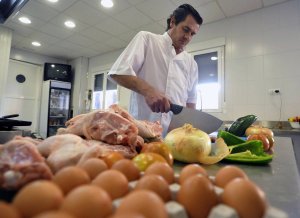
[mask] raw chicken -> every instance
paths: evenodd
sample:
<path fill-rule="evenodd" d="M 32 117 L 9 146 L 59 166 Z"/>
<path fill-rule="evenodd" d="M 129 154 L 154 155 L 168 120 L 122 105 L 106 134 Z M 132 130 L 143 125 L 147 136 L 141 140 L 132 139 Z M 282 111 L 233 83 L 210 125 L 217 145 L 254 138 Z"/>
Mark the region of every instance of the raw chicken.
<path fill-rule="evenodd" d="M 58 130 L 58 134 L 65 134 L 69 133 L 81 136 L 88 140 L 96 140 L 105 142 L 109 144 L 120 145 L 120 144 L 124 145 L 137 146 L 138 144 L 138 140 L 137 136 L 138 134 L 138 130 L 136 126 L 131 122 L 118 114 L 107 111 L 96 111 L 85 114 L 82 114 L 77 116 L 66 122 L 67 128 L 61 128 Z"/>
<path fill-rule="evenodd" d="M 69 166 L 76 165 L 83 162 L 88 159 L 94 157 L 98 158 L 103 157 L 107 155 L 112 152 L 117 152 L 121 153 L 124 157 L 129 158 L 133 158 L 137 153 L 135 149 L 131 146 L 117 145 L 111 145 L 100 141 L 92 140 L 85 140 L 78 136 L 73 134 L 66 134 L 62 135 L 58 135 L 52 136 L 46 139 L 38 145 L 38 149 L 42 155 L 47 158 L 47 162 L 53 172 L 57 172 L 64 167 Z"/>
<path fill-rule="evenodd" d="M 50 169 L 45 162 L 43 158 L 36 148 L 35 144 L 34 144 L 29 140 L 18 136 L 18 139 L 14 139 L 0 146 L 0 187 L 4 189 L 11 190 L 15 190 L 20 188 L 24 185 L 31 181 L 39 179 L 51 179 L 53 175 Z"/>
<path fill-rule="evenodd" d="M 130 121 L 136 125 L 138 129 L 138 135 L 142 137 L 143 138 L 161 138 L 163 129 L 159 121 L 153 122 L 148 121 L 144 120 L 137 120 L 132 117 L 128 112 L 116 104 L 114 104 L 109 107 L 109 110 L 115 113 L 119 114 L 126 119 Z"/>

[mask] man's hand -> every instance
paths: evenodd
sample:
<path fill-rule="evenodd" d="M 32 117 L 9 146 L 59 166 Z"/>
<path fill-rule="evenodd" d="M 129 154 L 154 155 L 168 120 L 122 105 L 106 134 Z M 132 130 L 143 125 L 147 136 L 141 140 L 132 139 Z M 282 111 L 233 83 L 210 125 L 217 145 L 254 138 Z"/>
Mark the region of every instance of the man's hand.
<path fill-rule="evenodd" d="M 112 78 L 119 84 L 123 86 L 144 96 L 145 100 L 147 104 L 153 112 L 160 112 L 164 113 L 169 112 L 170 108 L 170 100 L 162 93 L 158 91 L 153 87 L 145 81 L 135 76 L 125 75 L 111 75 Z"/>
<path fill-rule="evenodd" d="M 170 111 L 170 100 L 163 94 L 153 89 L 152 89 L 149 91 L 144 95 L 145 99 L 146 102 L 152 111 L 157 113 L 162 112 L 160 113 L 165 113 Z"/>

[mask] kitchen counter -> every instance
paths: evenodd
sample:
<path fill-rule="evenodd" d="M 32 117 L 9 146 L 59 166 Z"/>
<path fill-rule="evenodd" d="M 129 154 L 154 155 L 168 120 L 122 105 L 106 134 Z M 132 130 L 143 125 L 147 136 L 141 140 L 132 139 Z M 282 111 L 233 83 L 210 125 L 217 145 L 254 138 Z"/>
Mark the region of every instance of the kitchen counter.
<path fill-rule="evenodd" d="M 275 151 L 275 154 L 272 162 L 268 165 L 257 166 L 231 163 L 231 164 L 239 167 L 245 171 L 249 178 L 257 184 L 266 194 L 267 199 L 271 205 L 284 211 L 289 214 L 289 218 L 299 218 L 300 210 L 300 183 L 293 146 L 291 138 L 287 137 L 275 137 L 276 146 L 274 147 Z M 207 171 L 210 176 L 215 176 L 217 171 L 222 167 L 227 165 L 230 163 L 220 163 L 208 166 L 202 165 Z M 178 172 L 187 164 L 176 162 L 174 166 L 175 172 Z"/>

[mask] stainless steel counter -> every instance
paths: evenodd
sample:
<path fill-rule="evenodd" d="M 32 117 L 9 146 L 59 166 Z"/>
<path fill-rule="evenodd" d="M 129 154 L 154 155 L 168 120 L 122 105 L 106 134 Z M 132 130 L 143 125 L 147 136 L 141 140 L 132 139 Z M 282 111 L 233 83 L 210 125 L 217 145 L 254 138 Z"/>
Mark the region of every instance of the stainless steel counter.
<path fill-rule="evenodd" d="M 284 211 L 288 213 L 290 218 L 300 218 L 300 184 L 299 177 L 292 143 L 291 138 L 285 137 L 275 137 L 276 146 L 275 148 L 275 155 L 273 161 L 268 165 L 262 166 L 258 166 L 239 164 L 233 164 L 244 170 L 250 179 L 256 183 L 266 194 L 266 196 L 270 204 L 271 205 Z M 216 172 L 222 167 L 228 165 L 228 163 L 219 163 L 209 166 L 202 166 L 207 170 L 210 175 L 215 176 Z M 186 164 L 176 162 L 174 166 L 175 172 L 179 172 Z"/>

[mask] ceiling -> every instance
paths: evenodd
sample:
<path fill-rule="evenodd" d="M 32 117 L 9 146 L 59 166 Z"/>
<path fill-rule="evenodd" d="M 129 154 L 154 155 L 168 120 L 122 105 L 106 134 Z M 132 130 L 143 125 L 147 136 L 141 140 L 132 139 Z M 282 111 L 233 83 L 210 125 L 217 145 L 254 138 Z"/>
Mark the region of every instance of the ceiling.
<path fill-rule="evenodd" d="M 115 6 L 109 9 L 103 8 L 100 4 L 100 0 L 60 0 L 56 3 L 51 3 L 46 0 L 29 0 L 29 2 L 16 14 L 8 19 L 3 25 L 13 30 L 12 47 L 57 58 L 69 60 L 82 56 L 86 57 L 90 57 L 103 54 L 112 51 L 124 48 L 136 33 L 141 30 L 150 31 L 156 33 L 164 33 L 166 26 L 166 19 L 177 6 L 184 3 L 188 3 L 195 7 L 204 19 L 204 24 L 210 23 L 216 21 L 286 1 L 287 0 L 113 0 Z M 64 26 L 66 20 L 74 20 L 77 26 L 73 29 L 69 29 Z M 32 23 L 26 25 L 19 22 L 18 18 L 22 16 L 26 16 L 31 19 Z M 31 41 L 40 41 L 41 47 L 35 47 L 31 45 Z"/>

